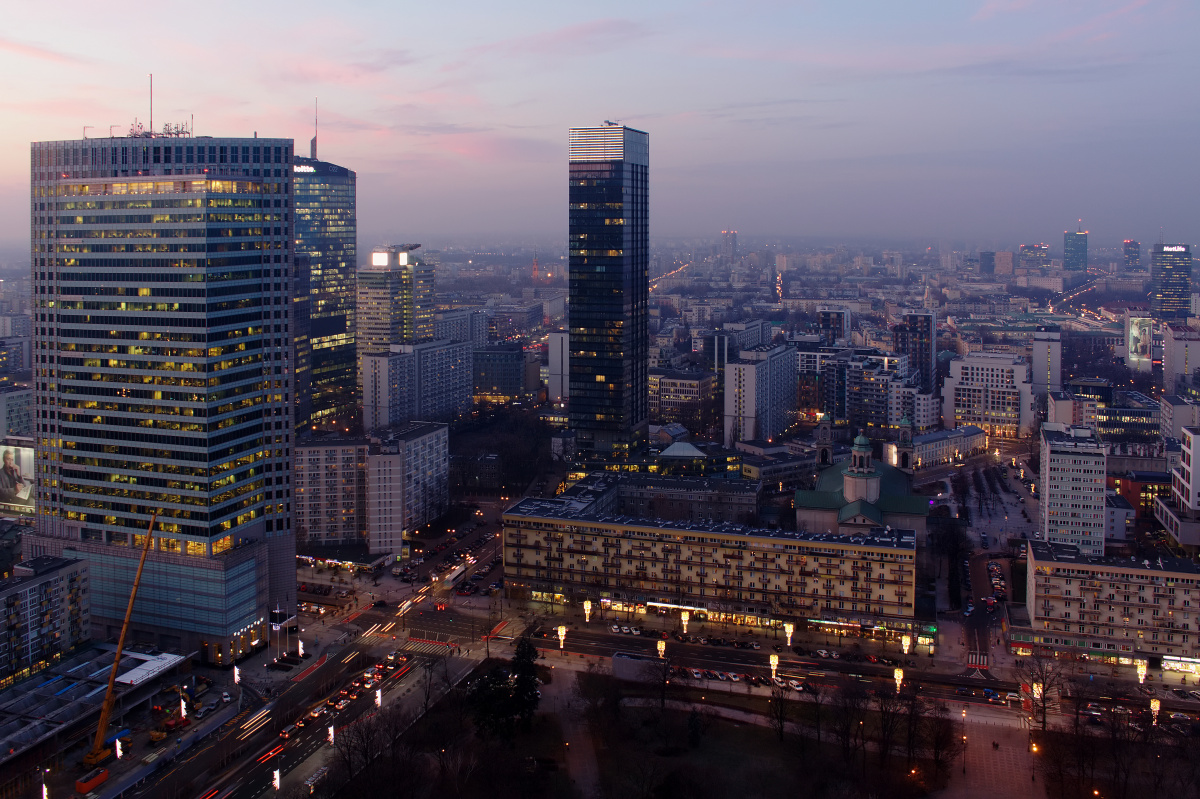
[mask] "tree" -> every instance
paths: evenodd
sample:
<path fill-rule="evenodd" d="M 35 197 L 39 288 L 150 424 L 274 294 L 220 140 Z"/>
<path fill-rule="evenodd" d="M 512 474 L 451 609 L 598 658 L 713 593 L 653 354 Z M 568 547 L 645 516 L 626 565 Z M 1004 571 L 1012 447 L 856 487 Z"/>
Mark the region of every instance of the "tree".
<path fill-rule="evenodd" d="M 671 658 L 662 657 L 644 662 L 641 671 L 642 680 L 658 694 L 660 716 L 664 713 L 668 690 L 671 682 L 672 671 Z"/>
<path fill-rule="evenodd" d="M 523 636 L 517 642 L 511 662 L 511 668 L 516 716 L 526 730 L 530 728 L 540 700 L 536 668 L 537 650 L 527 635 Z"/>
<path fill-rule="evenodd" d="M 782 741 L 788 725 L 791 720 L 792 712 L 791 701 L 787 689 L 781 686 L 773 686 L 771 693 L 771 697 L 769 701 L 768 716 L 769 725 L 776 733 L 780 741 Z"/>
<path fill-rule="evenodd" d="M 609 670 L 597 661 L 591 661 L 585 671 L 576 673 L 573 694 L 578 701 L 584 716 L 593 727 L 608 719 L 614 719 L 619 716 L 621 696 L 620 686 Z"/>
<path fill-rule="evenodd" d="M 893 745 L 899 730 L 904 705 L 904 701 L 898 691 L 893 693 L 885 688 L 877 692 L 874 697 L 874 703 L 878 721 L 878 736 L 880 760 L 881 765 L 885 764 L 890 756 Z"/>
<path fill-rule="evenodd" d="M 1042 731 L 1046 730 L 1050 694 L 1061 689 L 1064 676 L 1062 664 L 1053 657 L 1044 655 L 1039 651 L 1020 660 L 1021 665 L 1014 670 L 1015 676 L 1031 693 L 1035 713 L 1040 711 Z"/>
<path fill-rule="evenodd" d="M 468 698 L 468 704 L 471 709 L 476 728 L 481 736 L 501 739 L 511 737 L 515 727 L 517 715 L 517 708 L 514 698 L 513 683 L 503 668 L 495 667 L 487 672 L 472 685 Z"/>
<path fill-rule="evenodd" d="M 817 683 L 811 683 L 809 690 L 813 712 L 813 724 L 818 746 L 822 744 L 822 711 L 830 696 L 829 691 L 824 685 Z"/>
<path fill-rule="evenodd" d="M 930 757 L 939 771 L 944 771 L 963 750 L 965 746 L 965 732 L 960 734 L 946 704 L 937 702 L 927 712 L 924 721 L 926 746 Z"/>

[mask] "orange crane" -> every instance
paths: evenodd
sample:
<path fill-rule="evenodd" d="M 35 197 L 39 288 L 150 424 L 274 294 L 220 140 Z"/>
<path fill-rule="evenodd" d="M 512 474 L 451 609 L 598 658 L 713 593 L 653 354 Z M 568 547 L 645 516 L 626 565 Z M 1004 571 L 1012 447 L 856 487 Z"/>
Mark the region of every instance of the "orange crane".
<path fill-rule="evenodd" d="M 105 745 L 105 737 L 115 698 L 115 683 L 142 573 L 149 549 L 153 540 L 153 533 L 158 513 L 157 509 L 152 517 L 141 554 L 123 623 L 118 640 L 113 665 L 110 673 L 106 695 L 102 704 L 98 727 L 93 747 L 89 753 L 84 756 L 83 761 L 86 766 L 96 766 L 108 760 L 112 755 L 112 750 Z"/>

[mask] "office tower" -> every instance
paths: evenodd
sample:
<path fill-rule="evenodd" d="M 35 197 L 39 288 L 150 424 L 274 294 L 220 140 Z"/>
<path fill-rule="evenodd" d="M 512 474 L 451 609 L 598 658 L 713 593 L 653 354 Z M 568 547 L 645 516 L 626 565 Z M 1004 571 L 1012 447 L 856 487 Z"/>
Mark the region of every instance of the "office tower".
<path fill-rule="evenodd" d="M 722 242 L 721 255 L 727 261 L 735 261 L 738 257 L 737 230 L 727 230 L 722 232 Z"/>
<path fill-rule="evenodd" d="M 312 302 L 309 290 L 311 275 L 308 256 L 294 254 L 294 267 L 292 271 L 292 334 L 291 338 L 293 373 L 293 405 L 294 423 L 297 433 L 307 430 L 314 425 L 312 417 L 312 359 L 310 313 Z"/>
<path fill-rule="evenodd" d="M 1107 461 L 1105 447 L 1092 428 L 1055 423 L 1044 423 L 1041 429 L 1040 521 L 1044 539 L 1052 544 L 1067 544 L 1079 547 L 1081 553 L 1093 556 L 1103 555 L 1106 512 L 1105 485 Z"/>
<path fill-rule="evenodd" d="M 904 314 L 902 323 L 893 328 L 893 351 L 899 354 L 908 356 L 910 368 L 919 374 L 922 388 L 926 392 L 933 391 L 936 385 L 937 374 L 936 361 L 937 329 L 936 312 L 910 312 Z"/>
<path fill-rule="evenodd" d="M 1019 246 L 1020 266 L 1024 268 L 1035 268 L 1039 269 L 1049 266 L 1049 246 L 1043 243 L 1029 245 L 1023 244 Z"/>
<path fill-rule="evenodd" d="M 1151 308 L 1152 317 L 1159 322 L 1186 319 L 1190 310 L 1192 259 L 1189 246 L 1184 244 L 1172 245 L 1157 243 L 1151 249 L 1151 277 L 1152 281 Z"/>
<path fill-rule="evenodd" d="M 548 379 L 547 383 L 548 399 L 553 402 L 561 402 L 569 399 L 569 355 L 570 351 L 569 333 L 556 331 L 549 334 L 548 351 Z"/>
<path fill-rule="evenodd" d="M 1034 428 L 1034 404 L 1028 364 L 1023 357 L 1000 353 L 972 352 L 950 361 L 950 372 L 943 387 L 943 426 L 949 430 L 964 425 L 975 425 L 985 430 L 991 438 L 1014 438 L 1031 434 Z"/>
<path fill-rule="evenodd" d="M 648 321 L 648 133 L 608 123 L 600 127 L 572 129 L 569 134 L 569 275 L 570 343 L 569 427 L 576 433 L 577 450 L 586 455 L 623 455 L 645 442 L 648 423 L 648 376 L 649 344 Z"/>
<path fill-rule="evenodd" d="M 293 164 L 294 250 L 299 271 L 302 257 L 306 259 L 310 304 L 310 419 L 297 419 L 298 427 L 310 423 L 318 426 L 345 427 L 355 418 L 357 410 L 355 336 L 355 273 L 357 262 L 356 173 L 344 167 L 318 160 L 314 138 L 310 158 L 296 157 Z"/>
<path fill-rule="evenodd" d="M 371 263 L 357 272 L 356 344 L 359 356 L 366 354 L 382 354 L 388 352 L 390 345 L 399 343 L 410 344 L 432 339 L 434 330 L 434 267 L 413 254 L 420 244 L 407 244 L 395 246 L 378 247 L 372 252 Z"/>
<path fill-rule="evenodd" d="M 1088 233 L 1081 228 L 1075 232 L 1064 231 L 1064 256 L 1063 267 L 1069 271 L 1086 271 L 1088 266 L 1088 252 L 1087 247 Z"/>
<path fill-rule="evenodd" d="M 727 362 L 724 390 L 724 446 L 731 447 L 738 441 L 755 439 L 766 440 L 776 438 L 787 428 L 796 406 L 798 378 L 795 351 L 786 345 L 767 344 L 740 351 L 738 359 Z"/>
<path fill-rule="evenodd" d="M 1123 241 L 1124 268 L 1126 272 L 1136 272 L 1141 271 L 1141 249 L 1140 242 L 1130 239 Z"/>
<path fill-rule="evenodd" d="M 1044 395 L 1049 391 L 1062 391 L 1062 353 L 1061 330 L 1057 325 L 1037 326 L 1035 330 L 1032 351 L 1032 390 L 1035 395 Z"/>
<path fill-rule="evenodd" d="M 142 582 L 130 639 L 178 652 L 198 652 L 202 662 L 227 664 L 270 641 L 272 620 L 282 623 L 295 609 L 295 552 L 288 508 L 293 436 L 292 373 L 292 139 L 166 137 L 134 130 L 129 137 L 32 144 L 32 274 L 35 298 L 37 533 L 23 540 L 24 555 L 82 557 L 90 561 L 92 626 L 97 638 L 109 641 L 119 633 L 146 530 L 157 513 L 157 527 Z"/>
<path fill-rule="evenodd" d="M 996 253 L 993 251 L 981 251 L 979 254 L 979 270 L 981 275 L 994 275 L 996 270 Z"/>

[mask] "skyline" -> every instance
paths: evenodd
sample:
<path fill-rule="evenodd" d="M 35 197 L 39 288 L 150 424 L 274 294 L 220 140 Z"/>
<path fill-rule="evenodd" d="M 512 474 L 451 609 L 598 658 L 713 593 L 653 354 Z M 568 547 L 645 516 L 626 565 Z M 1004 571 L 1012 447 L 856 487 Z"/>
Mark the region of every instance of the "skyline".
<path fill-rule="evenodd" d="M 368 5 L 325 15 L 304 3 L 299 18 L 284 23 L 288 45 L 222 50 L 220 63 L 210 64 L 210 50 L 172 34 L 182 17 L 148 21 L 145 48 L 118 50 L 96 44 L 127 36 L 117 20 L 94 6 L 75 5 L 54 41 L 46 40 L 34 9 L 16 8 L 1 44 L 8 146 L 0 148 L 0 248 L 20 248 L 28 239 L 28 142 L 79 138 L 86 124 L 95 138 L 124 133 L 134 118 L 148 121 L 148 72 L 155 73 L 155 126 L 195 120 L 200 135 L 294 137 L 302 154 L 312 133 L 313 97 L 320 98 L 319 157 L 359 172 L 360 251 L 387 240 L 456 240 L 496 236 L 567 239 L 563 181 L 568 128 L 614 120 L 652 133 L 656 149 L 651 239 L 718 235 L 719 229 L 736 228 L 743 237 L 950 238 L 1002 249 L 1037 240 L 1052 244 L 1081 217 L 1093 248 L 1116 247 L 1125 238 L 1192 242 L 1200 236 L 1188 190 L 1200 171 L 1187 154 L 1186 132 L 1198 122 L 1194 104 L 1180 104 L 1198 59 L 1186 46 L 1198 12 L 1177 2 L 1051 3 L 989 0 L 965 8 L 872 6 L 851 14 L 841 9 L 764 2 L 746 6 L 667 4 L 648 12 L 627 2 L 610 5 L 611 17 L 593 18 L 547 4 L 526 3 L 501 19 L 425 8 L 397 11 Z M 209 12 L 216 19 L 233 12 L 249 27 L 276 12 L 221 5 Z"/>

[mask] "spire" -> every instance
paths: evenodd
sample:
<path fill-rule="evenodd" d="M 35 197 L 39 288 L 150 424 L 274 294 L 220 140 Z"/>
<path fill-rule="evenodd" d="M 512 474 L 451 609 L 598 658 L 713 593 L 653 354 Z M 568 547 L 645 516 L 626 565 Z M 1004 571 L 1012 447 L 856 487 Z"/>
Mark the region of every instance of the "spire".
<path fill-rule="evenodd" d="M 313 160 L 318 160 L 317 150 L 318 132 L 318 102 L 317 98 L 314 98 L 314 135 L 310 143 L 310 158 Z"/>

